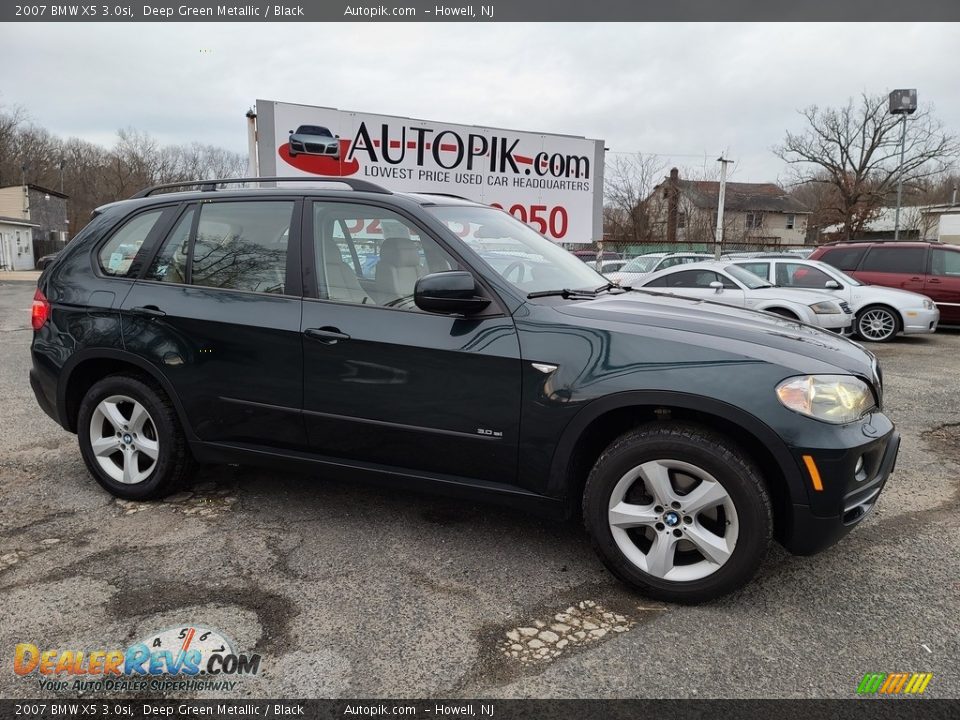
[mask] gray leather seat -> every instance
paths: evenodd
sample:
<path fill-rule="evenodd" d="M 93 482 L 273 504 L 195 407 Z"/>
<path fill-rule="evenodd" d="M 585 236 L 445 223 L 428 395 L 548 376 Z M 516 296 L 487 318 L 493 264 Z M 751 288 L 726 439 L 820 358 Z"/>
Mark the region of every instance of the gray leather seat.
<path fill-rule="evenodd" d="M 418 244 L 407 238 L 390 237 L 382 242 L 375 274 L 376 292 L 381 303 L 386 304 L 401 298 L 412 297 L 417 280 L 425 274 L 420 258 Z"/>
<path fill-rule="evenodd" d="M 369 304 L 373 302 L 361 285 L 354 271 L 343 260 L 339 248 L 335 242 L 328 240 L 324 246 L 324 262 L 326 289 L 330 300 L 360 304 Z"/>

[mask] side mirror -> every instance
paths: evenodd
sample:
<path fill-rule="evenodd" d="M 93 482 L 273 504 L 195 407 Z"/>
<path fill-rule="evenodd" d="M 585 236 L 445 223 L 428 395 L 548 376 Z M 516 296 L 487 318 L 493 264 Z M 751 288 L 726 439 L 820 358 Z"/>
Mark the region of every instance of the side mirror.
<path fill-rule="evenodd" d="M 293 134 L 294 132 L 293 130 L 289 130 L 288 133 L 289 134 Z"/>
<path fill-rule="evenodd" d="M 717 294 L 721 293 L 723 289 L 723 283 L 719 281 L 714 281 L 709 283 L 709 287 L 714 289 Z"/>
<path fill-rule="evenodd" d="M 833 280 L 829 280 L 825 283 L 824 288 L 834 290 L 840 289 L 843 287 L 837 281 Z"/>
<path fill-rule="evenodd" d="M 490 300 L 477 295 L 475 280 L 469 272 L 459 271 L 449 271 L 425 275 L 417 281 L 414 290 L 414 300 L 417 307 L 424 311 L 437 313 L 469 315 L 483 310 L 490 304 Z"/>

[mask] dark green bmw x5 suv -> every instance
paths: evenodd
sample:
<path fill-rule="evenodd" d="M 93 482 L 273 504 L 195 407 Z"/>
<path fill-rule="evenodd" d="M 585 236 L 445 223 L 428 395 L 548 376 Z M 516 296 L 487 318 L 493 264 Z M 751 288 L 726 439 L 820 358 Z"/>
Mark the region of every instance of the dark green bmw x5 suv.
<path fill-rule="evenodd" d="M 100 485 L 120 498 L 162 497 L 189 480 L 196 462 L 254 463 L 329 470 L 340 477 L 375 479 L 399 488 L 429 488 L 582 519 L 602 560 L 617 577 L 656 598 L 695 603 L 731 591 L 753 577 L 773 537 L 794 553 L 809 554 L 831 545 L 869 513 L 895 464 L 900 437 L 881 409 L 882 379 L 873 355 L 845 339 L 777 316 L 610 285 L 590 267 L 502 211 L 455 197 L 391 193 L 365 181 L 336 179 L 325 189 L 280 182 L 271 188 L 237 189 L 235 180 L 156 188 L 103 208 L 40 278 L 34 304 L 31 382 L 40 406 L 68 431 L 76 433 L 85 463 Z"/>

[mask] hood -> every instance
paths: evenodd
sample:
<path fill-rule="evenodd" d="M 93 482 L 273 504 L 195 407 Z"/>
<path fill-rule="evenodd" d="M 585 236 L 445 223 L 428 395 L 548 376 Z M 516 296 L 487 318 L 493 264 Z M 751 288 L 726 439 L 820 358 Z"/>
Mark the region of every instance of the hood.
<path fill-rule="evenodd" d="M 920 308 L 926 300 L 932 301 L 929 297 L 923 294 L 896 288 L 892 288 L 876 285 L 850 286 L 852 295 L 869 299 L 872 301 L 876 299 L 883 299 L 900 307 L 913 307 Z"/>
<path fill-rule="evenodd" d="M 765 357 L 803 372 L 823 372 L 840 371 L 857 375 L 872 381 L 874 377 L 874 357 L 860 346 L 840 336 L 803 323 L 757 311 L 737 308 L 715 302 L 635 290 L 628 293 L 603 295 L 591 300 L 554 306 L 558 313 L 584 320 L 608 321 L 624 325 L 621 331 L 642 333 L 641 327 L 659 328 L 711 338 L 710 342 L 727 351 L 755 357 Z M 831 367 L 823 368 L 820 363 Z"/>

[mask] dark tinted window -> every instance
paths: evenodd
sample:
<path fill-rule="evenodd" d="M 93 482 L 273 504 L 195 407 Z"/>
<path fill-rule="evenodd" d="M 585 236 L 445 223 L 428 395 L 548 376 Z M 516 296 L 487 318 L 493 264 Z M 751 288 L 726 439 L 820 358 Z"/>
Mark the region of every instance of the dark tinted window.
<path fill-rule="evenodd" d="M 865 245 L 860 247 L 840 247 L 827 250 L 819 259 L 842 270 L 855 270 L 859 264 L 862 257 L 866 249 Z"/>
<path fill-rule="evenodd" d="M 109 240 L 100 250 L 99 259 L 101 269 L 105 274 L 115 276 L 126 276 L 134 259 L 143 243 L 162 213 L 162 208 L 158 210 L 142 213 L 127 221 Z"/>
<path fill-rule="evenodd" d="M 144 278 L 163 282 L 186 283 L 186 268 L 189 238 L 195 211 L 191 208 L 184 215 L 164 242 L 147 272 Z"/>
<path fill-rule="evenodd" d="M 326 127 L 307 125 L 298 126 L 297 134 L 307 134 L 328 137 L 332 137 L 332 133 Z"/>
<path fill-rule="evenodd" d="M 931 248 L 931 274 L 939 276 L 943 276 L 960 277 L 960 250 L 945 249 L 939 248 Z"/>
<path fill-rule="evenodd" d="M 191 238 L 194 208 L 184 215 L 165 240 L 147 273 L 147 278 L 163 282 L 184 283 L 226 289 L 283 294 L 285 290 L 286 264 L 289 231 L 294 203 L 290 201 L 245 201 L 241 202 L 211 202 L 202 205 L 195 238 Z M 192 244 L 192 267 L 188 267 Z"/>
<path fill-rule="evenodd" d="M 257 201 L 212 203 L 202 205 L 196 238 L 194 242 L 191 284 L 227 289 L 276 293 L 284 293 L 288 237 L 294 203 L 290 201 Z"/>
<path fill-rule="evenodd" d="M 869 251 L 860 269 L 864 271 L 894 273 L 921 274 L 924 270 L 925 248 L 915 248 L 874 246 Z"/>
<path fill-rule="evenodd" d="M 720 276 L 715 272 L 706 270 L 688 270 L 674 273 L 663 278 L 666 287 L 681 288 L 709 288 L 711 282 L 722 282 L 725 287 L 733 288 L 737 287 L 732 282 Z"/>

